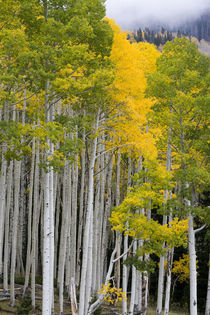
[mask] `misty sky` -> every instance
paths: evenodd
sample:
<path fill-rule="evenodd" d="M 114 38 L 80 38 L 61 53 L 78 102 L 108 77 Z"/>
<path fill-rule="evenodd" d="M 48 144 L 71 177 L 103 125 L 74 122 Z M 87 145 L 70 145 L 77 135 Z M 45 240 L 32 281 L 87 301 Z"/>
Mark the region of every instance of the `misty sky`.
<path fill-rule="evenodd" d="M 110 18 L 114 18 L 118 24 L 124 29 L 129 30 L 133 30 L 139 27 L 144 27 L 150 25 L 151 21 L 155 21 L 155 23 L 163 25 L 170 24 L 171 26 L 180 24 L 190 19 L 195 19 L 207 10 L 210 9 L 210 0 L 106 0 L 107 16 Z"/>

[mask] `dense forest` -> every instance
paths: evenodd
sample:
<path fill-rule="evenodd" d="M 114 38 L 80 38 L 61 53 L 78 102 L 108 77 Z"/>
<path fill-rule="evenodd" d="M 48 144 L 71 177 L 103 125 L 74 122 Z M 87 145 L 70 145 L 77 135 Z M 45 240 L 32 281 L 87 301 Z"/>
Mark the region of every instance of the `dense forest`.
<path fill-rule="evenodd" d="M 148 42 L 153 43 L 157 46 L 164 44 L 168 41 L 172 40 L 173 38 L 178 37 L 186 36 L 190 38 L 193 37 L 197 38 L 198 41 L 204 40 L 210 43 L 210 12 L 208 11 L 198 19 L 194 20 L 190 20 L 177 26 L 173 26 L 173 27 L 169 25 L 159 26 L 151 22 L 147 27 L 139 27 L 134 33 L 134 37 L 137 42 L 146 40 Z"/>
<path fill-rule="evenodd" d="M 103 306 L 108 307 L 108 314 L 148 314 L 151 306 L 155 307 L 155 315 L 168 314 L 171 307 L 183 309 L 193 315 L 210 313 L 209 229 L 210 216 L 208 204 L 209 171 L 208 162 L 209 153 L 208 122 L 210 95 L 209 58 L 201 54 L 194 43 L 184 37 L 167 40 L 161 52 L 152 44 L 145 41 L 131 42 L 127 39 L 127 34 L 112 20 L 107 19 L 103 0 L 0 0 L 0 200 L 0 314 L 7 314 L 7 310 L 16 314 L 65 314 L 80 315 L 103 314 Z"/>

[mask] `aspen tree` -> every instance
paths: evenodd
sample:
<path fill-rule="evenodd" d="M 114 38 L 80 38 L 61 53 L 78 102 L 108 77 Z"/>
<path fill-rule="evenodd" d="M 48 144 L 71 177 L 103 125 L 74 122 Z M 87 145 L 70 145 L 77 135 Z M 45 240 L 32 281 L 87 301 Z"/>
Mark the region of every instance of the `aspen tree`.
<path fill-rule="evenodd" d="M 180 181 L 181 185 L 180 192 L 178 199 L 189 219 L 189 228 L 188 230 L 189 242 L 188 246 L 190 258 L 190 314 L 197 315 L 197 288 L 196 273 L 195 233 L 193 225 L 194 217 L 192 213 L 196 212 L 196 193 L 201 177 L 197 174 L 204 171 L 198 170 L 198 164 L 202 159 L 206 159 L 205 152 L 202 148 L 202 142 L 197 141 L 196 134 L 204 134 L 206 126 L 205 111 L 205 107 L 208 101 L 208 85 L 207 81 L 208 67 L 208 60 L 198 52 L 197 48 L 194 44 L 189 42 L 186 38 L 182 38 L 166 45 L 162 54 L 157 63 L 157 69 L 156 73 L 152 74 L 149 79 L 149 95 L 157 98 L 156 104 L 160 105 L 159 109 L 154 107 L 157 114 L 162 106 L 169 117 L 164 121 L 164 125 L 171 126 L 171 144 L 176 152 L 177 165 L 179 164 L 178 170 L 174 172 L 175 178 Z M 169 113 L 172 106 L 173 112 Z M 160 121 L 163 125 L 163 120 L 160 118 Z M 194 171 L 192 175 L 192 167 Z M 203 163 L 200 164 L 204 167 Z"/>
<path fill-rule="evenodd" d="M 79 224 L 78 230 L 77 247 L 77 261 L 76 265 L 77 269 L 77 274 L 76 281 L 77 285 L 79 285 L 80 275 L 80 263 L 81 249 L 82 245 L 81 243 L 82 239 L 82 235 L 84 219 L 84 198 L 85 178 L 85 163 L 86 159 L 85 156 L 86 152 L 85 145 L 85 137 L 86 131 L 85 133 L 85 128 L 83 127 L 82 137 L 83 143 L 83 147 L 81 151 L 81 162 L 80 160 L 81 168 L 81 176 L 80 183 L 81 181 L 80 193 L 80 197 L 79 216 L 79 220 L 78 224 Z"/>
<path fill-rule="evenodd" d="M 209 268 L 208 279 L 207 290 L 206 305 L 205 311 L 205 315 L 209 315 L 210 313 L 210 262 L 209 264 Z M 210 254 L 209 256 L 209 263 L 210 261 Z"/>
<path fill-rule="evenodd" d="M 32 240 L 31 234 L 32 236 L 31 227 L 32 217 L 33 197 L 34 175 L 35 155 L 35 138 L 33 138 L 32 149 L 31 169 L 30 176 L 29 196 L 28 209 L 28 220 L 27 239 L 28 240 L 27 245 L 26 264 L 25 279 L 23 291 L 23 296 L 24 296 L 29 284 L 29 279 L 31 267 L 31 238 Z"/>
<path fill-rule="evenodd" d="M 87 273 L 88 269 L 88 259 L 89 253 L 88 248 L 89 250 L 92 246 L 91 241 L 92 233 L 91 229 L 92 225 L 93 200 L 94 184 L 94 169 L 96 154 L 97 138 L 96 135 L 91 144 L 90 162 L 89 167 L 88 190 L 87 212 L 86 213 L 86 221 L 84 233 L 83 255 L 82 260 L 81 280 L 80 285 L 80 294 L 79 311 L 79 315 L 86 315 L 87 309 L 87 307 L 85 303 L 89 303 L 90 295 L 89 297 L 90 292 L 86 285 Z M 99 113 L 98 111 L 94 128 L 95 133 L 98 129 Z M 91 283 L 88 283 L 88 286 L 91 286 Z M 91 250 L 91 254 L 92 256 L 92 252 Z M 88 291 L 88 296 L 87 294 Z"/>
<path fill-rule="evenodd" d="M 40 151 L 39 153 L 40 148 L 39 144 L 39 140 L 37 140 L 36 147 L 36 159 L 35 163 L 34 180 L 34 196 L 33 201 L 34 199 L 33 206 L 33 215 L 32 232 L 32 236 L 31 257 L 31 290 L 32 306 L 35 310 L 35 296 L 36 292 L 35 287 L 36 265 L 36 258 L 37 232 L 37 223 L 38 219 L 37 219 L 39 203 L 38 204 L 39 198 L 39 175 Z M 33 149 L 32 147 L 32 151 L 33 153 Z"/>
<path fill-rule="evenodd" d="M 7 192 L 6 205 L 5 212 L 6 210 L 5 219 L 5 230 L 4 249 L 4 265 L 3 284 L 4 292 L 6 292 L 7 294 L 8 288 L 8 278 L 9 258 L 9 239 L 10 219 L 11 205 L 12 185 L 13 165 L 13 161 L 10 161 L 9 166 L 7 178 Z"/>
<path fill-rule="evenodd" d="M 16 160 L 14 162 L 14 208 L 13 219 L 12 232 L 13 230 L 12 237 L 12 244 L 11 259 L 10 280 L 10 293 L 11 291 L 10 299 L 10 303 L 13 308 L 15 304 L 15 274 L 16 260 L 17 240 L 18 219 L 19 215 L 19 202 L 20 182 L 21 162 Z M 17 117 L 14 116 L 16 115 L 15 110 L 14 111 L 13 120 Z"/>

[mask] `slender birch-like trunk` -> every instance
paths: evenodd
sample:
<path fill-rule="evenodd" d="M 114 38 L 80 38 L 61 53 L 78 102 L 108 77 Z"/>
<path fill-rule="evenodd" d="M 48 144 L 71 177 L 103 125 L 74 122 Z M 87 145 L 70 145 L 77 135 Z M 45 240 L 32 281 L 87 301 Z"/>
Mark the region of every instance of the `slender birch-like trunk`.
<path fill-rule="evenodd" d="M 159 269 L 158 286 L 158 290 L 157 305 L 156 315 L 161 315 L 162 311 L 163 296 L 164 290 L 164 277 L 165 269 L 164 271 L 165 256 L 161 256 L 160 258 Z M 163 217 L 163 223 L 161 224 L 165 225 L 167 222 L 167 217 L 165 214 Z M 165 243 L 161 246 L 164 248 L 165 248 Z M 166 202 L 167 201 L 167 197 L 165 197 Z M 167 190 L 166 193 L 164 194 L 167 194 Z"/>
<path fill-rule="evenodd" d="M 102 243 L 101 262 L 101 267 L 105 265 L 106 254 L 108 243 L 108 236 L 109 232 L 107 227 L 108 217 L 110 216 L 111 208 L 111 199 L 112 193 L 111 188 L 112 180 L 113 160 L 113 154 L 109 159 L 109 154 L 108 156 L 109 162 L 108 166 L 107 177 L 107 195 L 105 204 L 104 217 L 103 227 L 102 238 Z M 102 278 L 101 277 L 98 288 L 99 290 L 101 287 Z M 103 271 L 106 272 L 106 270 Z"/>
<path fill-rule="evenodd" d="M 80 279 L 80 265 L 82 241 L 82 236 L 84 217 L 84 198 L 85 178 L 85 160 L 86 162 L 85 156 L 86 152 L 85 145 L 85 135 L 86 133 L 84 128 L 82 136 L 83 142 L 83 146 L 84 145 L 82 149 L 81 156 L 81 172 L 80 185 L 81 183 L 80 192 L 80 196 L 79 215 L 78 229 L 77 248 L 77 261 L 76 265 L 77 269 L 76 281 L 77 285 L 79 285 Z"/>
<path fill-rule="evenodd" d="M 105 284 L 105 286 L 107 286 L 110 280 L 114 265 L 114 258 L 116 254 L 117 250 L 117 243 L 115 243 L 115 247 L 112 253 L 110 260 L 108 271 L 106 275 Z M 98 299 L 91 305 L 90 306 L 88 311 L 88 315 L 92 315 L 98 308 L 102 303 L 104 299 L 104 295 L 101 293 L 100 292 Z"/>
<path fill-rule="evenodd" d="M 28 211 L 28 222 L 27 229 L 27 248 L 26 259 L 26 263 L 25 280 L 23 290 L 23 296 L 24 296 L 29 284 L 29 280 L 31 265 L 31 225 L 32 219 L 33 193 L 34 177 L 34 173 L 35 153 L 35 138 L 33 138 L 32 143 L 32 150 L 31 169 L 30 173 L 29 192 Z"/>
<path fill-rule="evenodd" d="M 172 273 L 173 262 L 174 248 L 169 248 L 168 250 L 167 259 L 168 263 L 167 268 L 167 278 L 166 285 L 165 296 L 165 300 L 164 315 L 168 315 L 169 311 L 170 301 L 171 283 L 171 279 Z M 173 219 L 172 210 L 169 216 L 169 226 Z M 172 197 L 172 192 L 170 189 L 169 194 L 169 199 L 173 198 Z"/>
<path fill-rule="evenodd" d="M 13 308 L 15 304 L 15 275 L 17 247 L 17 234 L 18 230 L 19 210 L 20 184 L 21 162 L 16 160 L 14 162 L 14 209 L 13 216 L 12 237 L 12 246 L 11 259 L 10 280 L 10 303 Z M 22 123 L 24 126 L 25 122 L 25 115 L 26 101 L 24 101 L 24 106 L 22 116 Z M 13 120 L 17 120 L 18 122 L 18 116 L 15 109 L 14 108 L 13 116 Z M 21 139 L 21 143 L 23 141 L 22 137 Z"/>
<path fill-rule="evenodd" d="M 20 212 L 19 218 L 17 236 L 17 255 L 16 270 L 17 274 L 22 275 L 22 277 L 25 273 L 23 261 L 23 242 L 25 238 L 24 232 L 26 234 L 24 230 L 25 230 L 26 222 L 25 218 L 26 216 L 26 210 L 25 187 L 26 183 L 24 175 L 26 171 L 24 158 L 21 164 L 21 172 L 20 189 L 19 214 Z"/>
<path fill-rule="evenodd" d="M 60 314 L 63 314 L 63 300 L 64 278 L 64 274 L 66 258 L 67 237 L 68 233 L 69 221 L 71 209 L 71 166 L 66 163 L 64 168 L 63 189 L 63 200 L 62 219 L 61 232 L 60 241 L 59 262 L 58 280 L 59 290 L 59 298 Z"/>
<path fill-rule="evenodd" d="M 166 292 L 165 296 L 165 300 L 164 315 L 168 315 L 169 313 L 170 298 L 171 284 L 171 275 L 172 271 L 173 259 L 174 248 L 172 248 L 168 250 L 168 257 L 167 276 L 166 288 L 165 292 Z"/>
<path fill-rule="evenodd" d="M 57 190 L 56 201 L 56 205 L 55 222 L 55 245 L 54 262 L 54 276 L 57 280 L 58 278 L 57 274 L 58 262 L 58 257 L 59 239 L 59 232 L 60 216 L 61 210 L 60 212 L 61 202 L 61 184 L 60 177 L 58 177 L 58 181 L 57 186 L 58 184 Z M 61 174 L 63 175 L 62 172 Z"/>
<path fill-rule="evenodd" d="M 78 181 L 78 154 L 76 154 L 75 157 L 76 162 L 72 165 L 72 180 L 73 178 L 72 187 L 72 211 L 71 230 L 71 259 L 70 263 L 71 267 L 71 278 L 75 279 L 76 271 L 76 249 L 77 225 L 77 201 Z M 78 136 L 76 131 L 76 133 L 76 139 Z"/>
<path fill-rule="evenodd" d="M 45 174 L 44 200 L 44 214 L 43 243 L 43 290 L 42 309 L 43 315 L 51 314 L 51 311 L 53 307 L 53 280 L 54 282 L 53 274 L 54 252 L 54 205 L 53 196 L 54 198 L 53 189 L 53 168 L 49 167 L 48 171 Z M 49 83 L 47 80 L 46 87 L 45 103 L 46 111 L 46 123 L 50 122 L 50 111 L 48 97 L 49 99 Z M 47 147 L 46 148 L 45 154 L 46 162 L 53 153 L 53 145 L 47 137 L 46 142 Z"/>
<path fill-rule="evenodd" d="M 76 290 L 75 286 L 76 286 L 74 279 L 72 277 L 71 282 L 71 288 L 70 292 L 71 291 L 70 295 L 71 301 L 71 305 L 72 315 L 78 315 L 78 307 L 77 303 Z"/>
<path fill-rule="evenodd" d="M 97 139 L 96 135 L 93 141 L 92 140 L 91 151 L 89 169 L 88 190 L 88 200 L 86 217 L 86 221 L 84 235 L 83 253 L 82 262 L 81 280 L 80 283 L 80 292 L 79 311 L 79 315 L 86 315 L 85 312 L 86 307 L 85 304 L 85 300 L 89 299 L 86 294 L 87 290 L 87 286 L 86 282 L 87 276 L 87 270 L 89 255 L 89 239 L 91 231 L 90 232 L 93 207 L 94 183 L 94 169 L 96 154 Z M 96 119 L 96 124 L 94 129 L 96 133 L 97 129 L 98 131 L 99 112 Z"/>
<path fill-rule="evenodd" d="M 5 210 L 6 190 L 6 180 L 7 162 L 5 158 L 4 157 L 5 149 L 6 144 L 3 144 L 2 155 L 1 177 L 0 180 L 0 282 L 2 282 L 3 270 L 3 253 L 4 233 L 4 227 L 5 214 Z"/>
<path fill-rule="evenodd" d="M 87 264 L 87 268 L 86 283 L 87 289 L 86 287 L 85 305 L 85 314 L 87 314 L 89 306 L 91 301 L 92 281 L 92 271 L 93 253 L 93 213 L 92 211 L 91 216 L 92 216 L 90 221 L 89 240 L 88 256 L 89 256 Z"/>
<path fill-rule="evenodd" d="M 100 258 L 98 257 L 101 250 L 100 237 L 101 230 L 100 229 L 102 219 L 101 218 L 102 216 L 99 210 L 100 188 L 101 190 L 100 179 L 100 161 L 98 158 L 96 168 L 96 182 L 94 206 L 93 227 L 95 237 L 95 241 L 93 244 L 93 291 L 96 292 L 96 290 L 100 288 L 100 284 L 101 275 L 100 270 L 101 272 L 101 267 L 100 262 L 101 264 Z"/>
<path fill-rule="evenodd" d="M 144 293 L 142 297 L 142 314 L 145 315 L 146 315 L 148 305 L 149 293 L 149 277 L 147 272 L 146 271 L 143 277 L 143 285 Z M 147 211 L 147 217 L 150 222 L 151 219 L 151 209 Z M 145 256 L 144 258 L 146 261 L 149 260 L 149 254 L 145 254 Z"/>
<path fill-rule="evenodd" d="M 126 296 L 125 300 L 124 298 L 122 303 L 123 305 L 123 315 L 125 315 L 127 314 L 127 290 L 128 272 L 128 267 L 124 264 L 123 263 L 123 267 L 122 284 L 122 289 L 125 294 L 125 298 Z M 127 188 L 127 194 L 129 191 L 130 186 L 131 188 L 131 157 L 129 154 L 128 161 L 128 171 Z M 128 248 L 128 235 L 124 235 L 124 252 L 127 252 Z M 127 253 L 125 256 L 124 254 L 123 260 L 124 262 L 127 258 Z"/>
<path fill-rule="evenodd" d="M 6 151 L 7 147 L 6 143 L 4 143 L 3 142 L 1 151 L 2 151 L 1 173 L 0 180 L 0 282 L 2 282 L 3 277 L 3 254 L 4 234 L 4 229 L 5 211 L 6 191 L 6 186 L 7 166 L 7 162 L 4 156 L 4 155 Z M 4 116 L 5 121 L 8 121 L 8 115 L 7 104 L 5 104 L 4 113 L 5 118 Z"/>
<path fill-rule="evenodd" d="M 131 297 L 130 301 L 129 314 L 133 315 L 134 309 L 135 300 L 136 286 L 136 270 L 135 266 L 132 266 L 132 276 L 131 293 Z M 134 240 L 133 248 L 133 252 L 134 256 L 136 254 L 137 246 L 137 240 Z"/>
<path fill-rule="evenodd" d="M 15 304 L 15 275 L 16 259 L 17 239 L 18 220 L 19 212 L 19 202 L 20 184 L 20 180 L 21 162 L 15 160 L 14 163 L 14 210 L 13 217 L 12 238 L 12 245 L 11 262 L 10 283 L 10 303 L 13 308 Z"/>
<path fill-rule="evenodd" d="M 105 164 L 105 157 L 108 157 L 104 154 L 102 154 L 100 158 L 101 173 L 100 190 L 100 194 L 99 215 L 100 219 L 99 224 L 99 240 L 100 248 L 99 246 L 100 251 L 99 252 L 100 254 L 98 258 L 98 264 L 99 270 L 98 268 L 99 284 L 98 289 L 100 289 L 101 285 L 104 280 L 105 274 L 106 272 L 104 267 L 105 263 L 104 259 L 105 254 L 103 244 L 104 240 L 103 239 L 104 235 L 104 231 L 106 231 L 107 217 L 107 215 L 105 205 L 105 195 L 106 179 L 108 167 Z M 104 130 L 101 139 L 102 143 L 101 147 L 101 151 L 104 152 L 105 151 L 104 136 Z"/>
<path fill-rule="evenodd" d="M 5 230 L 4 249 L 4 265 L 3 284 L 4 292 L 7 293 L 8 289 L 8 278 L 9 258 L 9 240 L 10 220 L 11 203 L 12 189 L 12 182 L 13 176 L 12 178 L 13 172 L 13 161 L 10 161 L 7 178 L 7 191 L 6 202 L 5 221 Z"/>
<path fill-rule="evenodd" d="M 161 256 L 160 259 L 159 273 L 158 284 L 158 289 L 157 308 L 156 313 L 157 315 L 161 315 L 162 311 L 163 298 L 164 290 L 164 271 L 165 256 Z M 171 128 L 169 128 L 168 137 L 167 153 L 166 162 L 166 167 L 167 171 L 171 171 Z M 166 203 L 168 199 L 168 189 L 166 189 L 164 193 L 164 197 Z M 163 224 L 164 226 L 167 222 L 167 217 L 165 214 L 163 217 Z M 165 243 L 162 245 L 164 249 L 165 247 Z"/>
<path fill-rule="evenodd" d="M 209 255 L 209 263 L 208 261 L 209 268 L 208 277 L 207 292 L 206 302 L 205 315 L 210 315 L 210 253 Z"/>
<path fill-rule="evenodd" d="M 120 188 L 121 170 L 120 166 L 121 158 L 121 153 L 119 149 L 118 153 L 116 169 L 116 207 L 119 206 L 120 202 Z M 119 290 L 120 286 L 120 260 L 118 260 L 116 265 L 115 268 L 115 276 L 116 286 Z M 117 257 L 119 257 L 121 252 L 121 246 L 122 236 L 120 232 L 116 232 L 117 244 Z"/>
<path fill-rule="evenodd" d="M 190 261 L 190 315 L 197 315 L 197 278 L 196 261 L 195 242 L 195 234 L 193 226 L 193 216 L 190 214 L 189 213 L 188 220 L 189 218 L 188 233 L 188 246 Z"/>
<path fill-rule="evenodd" d="M 36 158 L 35 168 L 34 181 L 34 188 L 33 207 L 33 215 L 32 234 L 32 240 L 31 259 L 31 290 L 32 306 L 34 310 L 35 308 L 35 286 L 36 266 L 36 245 L 37 241 L 36 237 L 37 227 L 37 218 L 39 203 L 38 205 L 39 195 L 39 165 L 40 161 L 39 154 L 39 142 L 37 139 Z"/>

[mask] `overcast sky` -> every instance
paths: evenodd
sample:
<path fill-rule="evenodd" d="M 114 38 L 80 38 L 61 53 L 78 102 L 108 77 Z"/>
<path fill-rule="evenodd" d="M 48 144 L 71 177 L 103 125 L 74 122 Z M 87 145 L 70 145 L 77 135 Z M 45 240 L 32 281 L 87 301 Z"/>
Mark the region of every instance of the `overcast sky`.
<path fill-rule="evenodd" d="M 138 29 L 138 27 L 149 26 L 152 20 L 162 25 L 169 24 L 172 26 L 174 25 L 178 25 L 185 21 L 193 18 L 194 19 L 198 17 L 207 10 L 210 9 L 210 0 L 107 0 L 106 3 L 107 12 L 107 16 L 116 20 L 117 24 L 121 26 L 123 29 L 130 30 Z"/>

